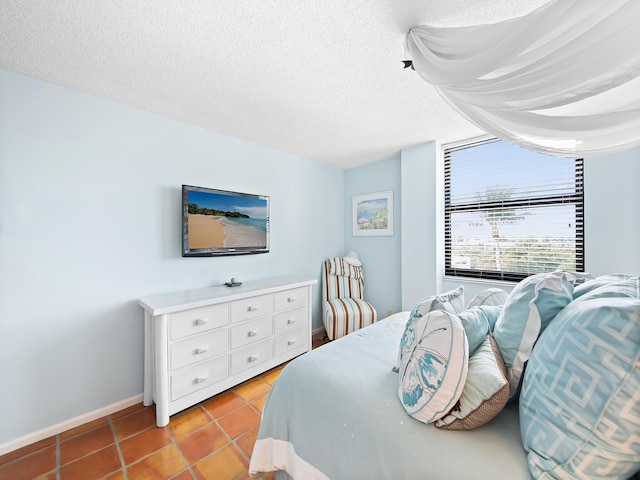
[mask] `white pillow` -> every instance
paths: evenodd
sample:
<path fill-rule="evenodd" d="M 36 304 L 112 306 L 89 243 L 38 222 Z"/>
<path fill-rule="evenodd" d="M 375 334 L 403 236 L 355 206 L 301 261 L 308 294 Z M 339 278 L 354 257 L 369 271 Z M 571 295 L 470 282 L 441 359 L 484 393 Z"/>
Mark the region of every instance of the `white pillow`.
<path fill-rule="evenodd" d="M 414 418 L 425 423 L 433 422 L 447 414 L 460 398 L 467 377 L 468 363 L 468 345 L 464 328 L 457 316 L 441 310 L 436 310 L 416 318 L 402 338 L 407 341 L 407 354 L 403 358 L 399 373 L 398 396 L 407 413 Z"/>
<path fill-rule="evenodd" d="M 489 288 L 482 291 L 475 296 L 469 303 L 467 309 L 475 306 L 503 306 L 508 298 L 508 292 L 498 288 Z"/>

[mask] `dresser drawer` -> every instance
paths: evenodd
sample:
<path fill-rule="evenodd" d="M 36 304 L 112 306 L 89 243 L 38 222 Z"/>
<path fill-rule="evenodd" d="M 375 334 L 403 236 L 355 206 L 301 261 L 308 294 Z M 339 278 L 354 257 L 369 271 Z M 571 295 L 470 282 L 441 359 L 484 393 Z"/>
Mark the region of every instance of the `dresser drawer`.
<path fill-rule="evenodd" d="M 268 339 L 268 340 L 246 347 L 231 354 L 231 374 L 234 375 L 244 370 L 251 368 L 272 358 L 273 356 L 273 339 Z"/>
<path fill-rule="evenodd" d="M 219 304 L 187 310 L 180 312 L 173 313 L 169 315 L 170 332 L 170 339 L 173 340 L 194 334 L 203 332 L 229 324 L 229 311 L 227 302 Z"/>
<path fill-rule="evenodd" d="M 268 294 L 231 302 L 231 322 L 234 323 L 250 319 L 264 316 L 273 312 L 273 295 Z"/>
<path fill-rule="evenodd" d="M 228 355 L 223 356 L 211 361 L 190 368 L 183 372 L 171 376 L 171 400 L 174 401 L 189 394 L 204 388 L 228 377 Z"/>
<path fill-rule="evenodd" d="M 143 402 L 146 407 L 155 402 L 156 424 L 160 427 L 167 426 L 172 415 L 240 383 L 254 377 L 311 349 L 311 309 L 310 294 L 316 281 L 297 277 L 280 277 L 244 283 L 242 288 L 228 288 L 221 286 L 171 293 L 139 299 L 138 303 L 144 308 L 144 389 Z"/>
<path fill-rule="evenodd" d="M 281 335 L 275 338 L 275 357 L 283 354 L 290 350 L 308 345 L 308 329 L 305 327 Z"/>
<path fill-rule="evenodd" d="M 294 310 L 276 314 L 274 320 L 274 329 L 276 335 L 283 332 L 300 328 L 308 324 L 308 310 L 305 306 Z"/>
<path fill-rule="evenodd" d="M 273 334 L 273 319 L 271 315 L 250 321 L 231 327 L 231 348 L 234 349 L 259 341 L 272 336 Z"/>
<path fill-rule="evenodd" d="M 308 302 L 308 291 L 307 287 L 301 287 L 299 288 L 293 289 L 275 293 L 274 297 L 275 309 L 276 312 L 293 308 L 305 306 Z"/>
<path fill-rule="evenodd" d="M 227 352 L 229 348 L 228 330 L 226 328 L 202 335 L 201 335 L 172 344 L 170 348 L 171 369 L 176 370 L 191 364 L 211 358 Z"/>

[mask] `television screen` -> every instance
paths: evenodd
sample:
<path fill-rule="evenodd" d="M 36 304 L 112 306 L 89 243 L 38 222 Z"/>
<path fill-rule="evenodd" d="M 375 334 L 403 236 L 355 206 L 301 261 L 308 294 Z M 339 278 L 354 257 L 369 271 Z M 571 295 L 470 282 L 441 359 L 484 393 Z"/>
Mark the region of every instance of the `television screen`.
<path fill-rule="evenodd" d="M 249 194 L 186 185 L 182 185 L 182 219 L 183 241 L 182 256 L 212 256 L 265 253 L 269 252 L 269 196 Z"/>

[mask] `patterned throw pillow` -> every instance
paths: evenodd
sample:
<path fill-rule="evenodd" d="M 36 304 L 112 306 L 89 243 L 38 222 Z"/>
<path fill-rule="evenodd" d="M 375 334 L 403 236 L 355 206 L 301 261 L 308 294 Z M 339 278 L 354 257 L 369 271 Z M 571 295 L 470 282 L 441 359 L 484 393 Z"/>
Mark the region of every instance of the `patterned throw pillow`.
<path fill-rule="evenodd" d="M 540 338 L 533 351 L 524 377 L 520 403 L 521 434 L 524 446 L 528 453 L 529 468 L 535 478 L 589 478 L 626 479 L 640 469 L 640 296 L 637 290 L 633 298 L 600 296 L 597 289 L 574 301 L 559 313 Z"/>
<path fill-rule="evenodd" d="M 446 415 L 459 400 L 467 377 L 468 361 L 468 350 L 466 334 L 458 317 L 442 310 L 435 310 L 417 318 L 403 337 L 403 342 L 407 343 L 407 354 L 403 358 L 399 373 L 398 396 L 407 413 L 414 418 L 425 423 L 433 422 Z"/>
<path fill-rule="evenodd" d="M 404 334 L 401 340 L 396 366 L 393 370 L 398 372 L 404 357 L 409 354 L 407 343 L 408 334 L 410 330 L 412 331 L 414 322 L 431 311 L 438 310 L 443 310 L 455 314 L 461 312 L 464 308 L 464 287 L 461 286 L 453 290 L 437 295 L 426 297 L 416 304 L 412 310 L 406 325 Z"/>
<path fill-rule="evenodd" d="M 487 423 L 502 411 L 507 403 L 509 396 L 509 386 L 506 376 L 506 370 L 499 349 L 490 333 L 483 343 L 469 359 L 468 374 L 458 405 L 444 417 L 436 422 L 436 427 L 448 430 L 468 430 L 476 428 Z"/>
<path fill-rule="evenodd" d="M 547 274 L 540 274 L 531 276 L 523 280 L 512 290 L 496 323 L 493 332 L 495 340 L 501 351 L 507 370 L 507 376 L 510 386 L 510 398 L 516 398 L 524 369 L 536 341 L 542 332 L 556 315 L 561 310 L 573 300 L 573 285 L 574 277 L 566 272 L 555 271 Z"/>
<path fill-rule="evenodd" d="M 455 314 L 463 311 L 465 307 L 464 303 L 464 286 L 460 286 L 455 289 L 439 294 L 426 297 L 419 301 L 414 308 L 415 311 L 416 307 L 423 315 L 430 311 L 437 310 L 443 310 Z"/>

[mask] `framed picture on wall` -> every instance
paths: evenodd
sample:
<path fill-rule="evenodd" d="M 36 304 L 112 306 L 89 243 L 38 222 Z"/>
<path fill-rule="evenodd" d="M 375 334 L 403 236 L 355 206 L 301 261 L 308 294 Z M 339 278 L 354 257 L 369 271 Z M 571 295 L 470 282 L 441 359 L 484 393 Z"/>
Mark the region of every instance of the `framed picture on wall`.
<path fill-rule="evenodd" d="M 353 196 L 353 236 L 393 236 L 393 191 L 385 191 L 376 193 L 357 195 Z"/>

